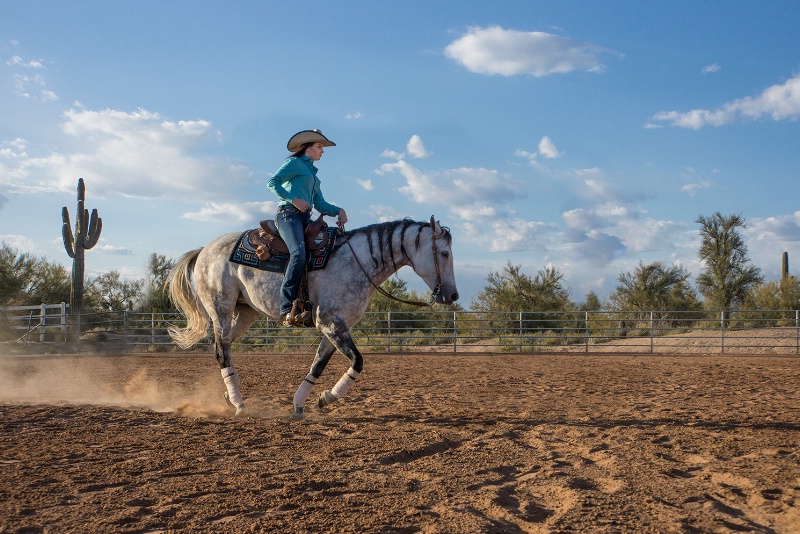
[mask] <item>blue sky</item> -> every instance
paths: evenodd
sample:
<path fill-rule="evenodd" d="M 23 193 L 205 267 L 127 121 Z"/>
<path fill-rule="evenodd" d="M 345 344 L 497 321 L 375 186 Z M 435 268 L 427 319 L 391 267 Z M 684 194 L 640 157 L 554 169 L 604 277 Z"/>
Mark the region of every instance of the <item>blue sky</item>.
<path fill-rule="evenodd" d="M 87 208 L 97 208 L 104 224 L 99 244 L 86 254 L 88 276 L 117 269 L 125 277 L 143 277 L 151 252 L 175 258 L 221 234 L 250 228 L 274 214 L 276 203 L 265 182 L 286 157 L 286 140 L 298 130 L 319 128 L 336 143 L 318 163 L 326 199 L 347 209 L 351 228 L 402 217 L 426 221 L 432 214 L 453 232 L 457 279 L 464 306 L 509 261 L 531 276 L 550 264 L 563 273 L 574 301 L 581 302 L 591 289 L 604 299 L 615 286 L 620 273 L 633 271 L 640 261 L 682 265 L 696 277 L 702 267 L 697 261 L 699 215 L 742 213 L 749 225 L 743 232 L 751 258 L 769 280 L 779 278 L 781 253 L 788 250 L 792 275 L 800 261 L 800 42 L 800 3 L 795 1 L 553 2 L 345 1 L 341 2 L 83 1 L 0 0 L 0 240 L 19 249 L 71 265 L 61 242 L 61 207 L 68 206 L 74 223 L 77 178 L 87 181 Z M 412 271 L 399 272 L 412 289 L 423 289 Z"/>

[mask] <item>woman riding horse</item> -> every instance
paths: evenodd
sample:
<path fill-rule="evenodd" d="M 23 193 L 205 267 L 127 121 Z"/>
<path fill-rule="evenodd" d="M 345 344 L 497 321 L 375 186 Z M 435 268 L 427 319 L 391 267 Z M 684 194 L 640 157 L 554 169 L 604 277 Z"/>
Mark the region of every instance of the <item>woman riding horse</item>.
<path fill-rule="evenodd" d="M 347 217 L 345 210 L 327 202 L 322 195 L 316 166 L 312 163 L 321 159 L 325 146 L 337 146 L 318 130 L 304 130 L 291 137 L 287 144 L 288 150 L 292 153 L 268 181 L 268 188 L 281 199 L 275 221 L 280 235 L 288 247 L 290 256 L 280 294 L 280 314 L 284 319 L 284 326 L 304 326 L 303 322 L 298 316 L 303 304 L 296 302 L 307 259 L 304 240 L 305 228 L 309 223 L 312 206 L 323 215 L 338 216 L 337 225 L 343 230 Z"/>

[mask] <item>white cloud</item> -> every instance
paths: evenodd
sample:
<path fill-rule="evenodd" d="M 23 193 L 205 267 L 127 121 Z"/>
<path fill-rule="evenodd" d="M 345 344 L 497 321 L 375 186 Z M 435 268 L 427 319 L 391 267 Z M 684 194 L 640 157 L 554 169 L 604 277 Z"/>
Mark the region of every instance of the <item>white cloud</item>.
<path fill-rule="evenodd" d="M 28 155 L 25 151 L 27 145 L 27 141 L 21 138 L 16 138 L 15 140 L 3 143 L 0 146 L 0 157 L 12 159 L 23 158 L 27 157 Z"/>
<path fill-rule="evenodd" d="M 517 219 L 494 219 L 488 224 L 491 231 L 489 250 L 493 252 L 506 252 L 529 251 L 538 248 L 543 249 L 547 246 L 544 238 L 550 229 L 550 232 L 557 227 L 542 222 L 530 221 L 516 218 Z"/>
<path fill-rule="evenodd" d="M 268 216 L 274 215 L 277 210 L 277 202 L 271 201 L 263 202 L 207 202 L 198 212 L 191 212 L 185 213 L 181 216 L 188 219 L 209 222 L 229 223 L 233 221 L 245 224 L 258 222 Z"/>
<path fill-rule="evenodd" d="M 399 160 L 404 159 L 405 155 L 406 154 L 395 151 L 389 149 L 385 149 L 380 155 L 382 157 Z"/>
<path fill-rule="evenodd" d="M 73 110 L 66 111 L 62 131 L 69 136 L 62 144 L 76 146 L 74 151 L 53 152 L 39 157 L 16 158 L 13 166 L 0 167 L 0 182 L 6 189 L 19 193 L 46 191 L 72 191 L 78 177 L 83 177 L 94 194 L 101 197 L 113 194 L 142 198 L 179 198 L 186 201 L 218 200 L 233 196 L 231 187 L 245 182 L 251 174 L 244 166 L 224 160 L 193 155 L 192 151 L 204 143 L 217 142 L 221 134 L 206 121 L 169 121 L 156 114 L 141 109 L 131 113 L 108 109 L 103 111 Z"/>
<path fill-rule="evenodd" d="M 487 216 L 505 215 L 506 210 L 496 211 L 497 207 L 526 195 L 520 182 L 514 181 L 496 171 L 482 168 L 469 168 L 447 169 L 435 172 L 425 172 L 400 159 L 397 163 L 386 163 L 376 172 L 380 175 L 391 173 L 398 173 L 406 179 L 406 185 L 399 188 L 400 192 L 417 203 L 429 205 L 444 205 L 450 207 L 452 213 L 463 218 L 471 218 L 482 215 Z"/>
<path fill-rule="evenodd" d="M 349 113 L 344 117 L 348 120 L 357 120 L 365 117 L 364 116 L 360 111 L 359 111 L 357 111 L 353 113 Z"/>
<path fill-rule="evenodd" d="M 53 91 L 45 89 L 44 89 L 40 92 L 40 96 L 43 101 L 58 101 L 59 97 Z"/>
<path fill-rule="evenodd" d="M 732 123 L 741 119 L 748 119 L 755 120 L 767 116 L 775 120 L 797 120 L 800 116 L 800 75 L 796 75 L 782 84 L 769 87 L 756 97 L 747 97 L 731 101 L 714 110 L 697 109 L 686 112 L 668 111 L 656 113 L 651 119 L 675 126 L 693 129 L 697 129 L 707 126 L 720 126 Z"/>
<path fill-rule="evenodd" d="M 371 205 L 368 210 L 368 214 L 376 219 L 380 222 L 386 222 L 400 219 L 403 217 L 393 206 L 379 205 Z"/>
<path fill-rule="evenodd" d="M 521 149 L 517 149 L 514 154 L 515 156 L 527 159 L 532 166 L 541 170 L 546 168 L 536 160 L 540 156 L 547 159 L 553 159 L 561 157 L 563 153 L 559 151 L 551 139 L 547 136 L 543 136 L 538 145 L 538 149 L 536 152 L 532 152 Z"/>
<path fill-rule="evenodd" d="M 714 73 L 720 71 L 721 67 L 718 63 L 713 63 L 704 67 L 703 66 L 702 73 L 705 74 Z"/>
<path fill-rule="evenodd" d="M 699 190 L 709 189 L 711 186 L 711 182 L 707 180 L 702 180 L 696 183 L 691 183 L 685 184 L 681 187 L 681 191 L 686 193 L 690 196 L 694 196 Z"/>
<path fill-rule="evenodd" d="M 544 136 L 540 141 L 538 147 L 539 154 L 546 158 L 552 159 L 561 157 L 563 154 L 559 152 L 555 145 L 552 141 L 548 136 Z"/>
<path fill-rule="evenodd" d="M 22 69 L 21 73 L 16 73 L 13 75 L 14 85 L 14 93 L 18 96 L 28 99 L 46 102 L 60 100 L 55 92 L 47 88 L 43 71 L 47 70 L 44 64 L 41 60 L 33 60 L 27 61 L 18 55 L 14 55 L 5 63 L 17 70 Z M 31 70 L 36 72 L 30 73 Z"/>
<path fill-rule="evenodd" d="M 55 101 L 59 100 L 58 96 L 52 91 L 45 88 L 46 84 L 44 78 L 41 74 L 37 73 L 32 75 L 22 74 L 14 74 L 14 93 L 23 98 L 44 101 Z"/>
<path fill-rule="evenodd" d="M 753 218 L 747 220 L 747 228 L 742 230 L 742 235 L 746 242 L 749 255 L 753 262 L 762 268 L 767 279 L 778 279 L 781 272 L 781 258 L 784 251 L 789 251 L 790 274 L 800 277 L 798 254 L 793 256 L 800 246 L 800 210 L 791 214 L 774 216 L 765 218 Z"/>
<path fill-rule="evenodd" d="M 374 186 L 371 180 L 371 179 L 362 180 L 360 179 L 356 179 L 356 182 L 364 189 L 368 191 L 374 190 Z"/>
<path fill-rule="evenodd" d="M 531 152 L 520 149 L 515 150 L 515 156 L 530 160 L 531 161 L 535 160 L 538 154 L 537 152 Z"/>
<path fill-rule="evenodd" d="M 43 63 L 39 60 L 33 60 L 26 62 L 24 59 L 17 55 L 13 55 L 10 59 L 6 61 L 6 64 L 12 66 L 19 66 L 27 68 L 38 69 L 44 69 L 45 67 Z"/>
<path fill-rule="evenodd" d="M 101 238 L 100 242 L 91 250 L 98 251 L 113 255 L 126 256 L 130 256 L 134 254 L 132 250 L 126 247 L 108 244 L 104 243 L 104 239 Z"/>
<path fill-rule="evenodd" d="M 8 246 L 20 252 L 26 252 L 34 254 L 38 254 L 42 250 L 39 243 L 30 237 L 16 234 L 0 234 L 0 243 L 4 243 Z"/>
<path fill-rule="evenodd" d="M 420 159 L 430 157 L 431 153 L 426 150 L 422 141 L 419 135 L 412 135 L 407 144 L 407 153 L 412 157 Z"/>
<path fill-rule="evenodd" d="M 602 47 L 542 32 L 526 32 L 493 26 L 488 28 L 472 27 L 465 34 L 448 45 L 445 49 L 445 55 L 465 66 L 470 71 L 482 74 L 510 76 L 524 74 L 540 77 L 579 70 L 591 72 L 604 72 L 605 66 L 600 60 L 600 56 L 612 52 Z"/>
<path fill-rule="evenodd" d="M 417 159 L 423 159 L 431 156 L 431 153 L 427 151 L 420 136 L 415 134 L 409 140 L 406 145 L 406 152 L 400 152 L 386 148 L 380 155 L 382 157 L 398 160 L 404 160 L 407 155 Z"/>

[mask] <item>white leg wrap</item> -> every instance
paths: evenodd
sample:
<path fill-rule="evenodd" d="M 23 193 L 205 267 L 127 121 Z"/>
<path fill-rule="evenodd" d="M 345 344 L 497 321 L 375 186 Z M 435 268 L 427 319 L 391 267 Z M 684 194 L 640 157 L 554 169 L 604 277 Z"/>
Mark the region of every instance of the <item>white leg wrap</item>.
<path fill-rule="evenodd" d="M 303 381 L 297 390 L 294 396 L 293 401 L 296 411 L 298 407 L 302 409 L 311 392 L 316 380 L 310 373 Z"/>
<path fill-rule="evenodd" d="M 244 406 L 244 402 L 239 389 L 239 380 L 235 370 L 233 367 L 228 367 L 221 370 L 221 374 L 228 392 L 228 398 L 231 403 L 238 408 Z"/>
<path fill-rule="evenodd" d="M 359 375 L 353 368 L 349 368 L 331 390 L 331 393 L 338 399 L 342 398 L 349 391 Z"/>

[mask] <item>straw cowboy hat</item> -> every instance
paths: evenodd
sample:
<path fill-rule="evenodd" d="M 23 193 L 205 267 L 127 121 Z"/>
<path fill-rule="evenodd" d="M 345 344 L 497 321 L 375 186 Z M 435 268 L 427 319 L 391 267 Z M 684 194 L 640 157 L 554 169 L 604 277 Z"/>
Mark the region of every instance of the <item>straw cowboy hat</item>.
<path fill-rule="evenodd" d="M 324 146 L 336 146 L 335 143 L 325 137 L 320 130 L 304 130 L 293 135 L 288 142 L 287 145 L 288 150 L 293 153 L 299 151 L 304 144 L 320 142 Z"/>

